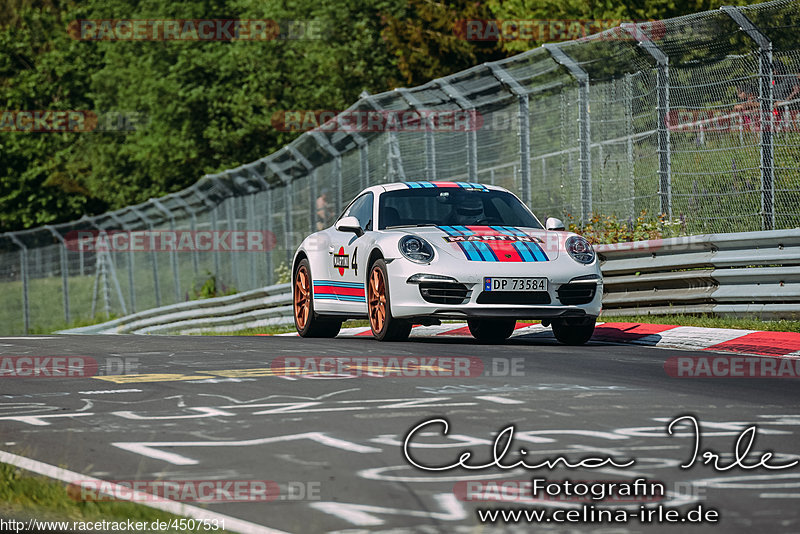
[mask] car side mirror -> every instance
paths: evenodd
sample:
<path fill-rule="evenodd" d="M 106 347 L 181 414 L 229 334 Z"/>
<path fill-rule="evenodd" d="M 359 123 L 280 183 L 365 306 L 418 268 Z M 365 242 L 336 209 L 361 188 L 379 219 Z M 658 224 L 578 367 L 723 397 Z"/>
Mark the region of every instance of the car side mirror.
<path fill-rule="evenodd" d="M 549 217 L 546 221 L 545 226 L 546 230 L 553 231 L 561 231 L 565 230 L 564 223 L 559 219 L 553 217 Z"/>
<path fill-rule="evenodd" d="M 357 218 L 353 216 L 346 216 L 337 221 L 335 225 L 336 230 L 343 232 L 354 232 L 360 238 L 364 233 Z"/>

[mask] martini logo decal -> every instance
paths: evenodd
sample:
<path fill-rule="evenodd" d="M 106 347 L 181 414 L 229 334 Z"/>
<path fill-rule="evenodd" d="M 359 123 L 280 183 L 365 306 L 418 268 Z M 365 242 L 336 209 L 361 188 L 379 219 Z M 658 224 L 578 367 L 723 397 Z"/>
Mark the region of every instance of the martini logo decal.
<path fill-rule="evenodd" d="M 343 276 L 346 269 L 350 268 L 349 255 L 345 254 L 345 251 L 343 247 L 340 247 L 338 253 L 333 256 L 333 266 L 338 269 L 340 275 Z"/>

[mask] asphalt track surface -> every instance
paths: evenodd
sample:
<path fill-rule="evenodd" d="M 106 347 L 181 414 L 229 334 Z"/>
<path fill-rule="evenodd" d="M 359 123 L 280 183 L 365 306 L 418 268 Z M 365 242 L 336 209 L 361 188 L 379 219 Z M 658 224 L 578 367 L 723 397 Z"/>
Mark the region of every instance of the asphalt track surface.
<path fill-rule="evenodd" d="M 789 462 L 800 454 L 800 392 L 794 379 L 677 379 L 664 373 L 665 360 L 693 352 L 594 342 L 582 347 L 566 347 L 543 334 L 516 338 L 501 346 L 484 345 L 467 338 L 415 339 L 402 343 L 379 343 L 368 337 L 317 341 L 292 337 L 69 336 L 0 339 L 2 356 L 87 356 L 104 365 L 126 362 L 141 374 L 124 383 L 96 377 L 1 379 L 0 389 L 0 449 L 105 480 L 272 480 L 281 488 L 282 497 L 270 503 L 229 502 L 206 505 L 211 510 L 286 532 L 800 532 L 800 467 L 780 470 L 734 468 L 721 473 L 699 463 L 690 469 L 679 468 L 692 454 L 694 441 L 687 424 L 672 438 L 665 431 L 666 422 L 680 415 L 694 414 L 703 426 L 702 450 L 715 450 L 729 463 L 737 437 L 749 425 L 758 424 L 758 436 L 749 458 L 751 464 L 766 450 L 774 451 L 773 463 Z M 590 524 L 528 523 L 481 525 L 475 511 L 493 504 L 460 499 L 454 487 L 466 481 L 530 480 L 532 476 L 556 480 L 630 480 L 641 477 L 663 482 L 668 491 L 667 502 L 686 510 L 699 504 L 719 510 L 720 522 L 714 525 L 620 523 Z M 302 356 L 361 357 L 365 356 L 474 357 L 484 363 L 482 376 L 289 377 L 269 375 L 274 358 Z M 436 474 L 413 469 L 403 457 L 401 442 L 408 431 L 423 420 L 445 416 L 451 424 L 448 437 L 435 425 L 413 442 L 416 459 L 430 465 L 455 462 L 463 449 L 475 450 L 475 460 L 488 461 L 494 434 L 511 423 L 517 426 L 513 449 L 526 448 L 528 461 L 564 456 L 573 460 L 589 456 L 636 460 L 629 469 L 454 470 Z M 635 511 L 640 505 L 627 502 L 607 506 Z M 522 509 L 529 504 L 495 503 Z"/>

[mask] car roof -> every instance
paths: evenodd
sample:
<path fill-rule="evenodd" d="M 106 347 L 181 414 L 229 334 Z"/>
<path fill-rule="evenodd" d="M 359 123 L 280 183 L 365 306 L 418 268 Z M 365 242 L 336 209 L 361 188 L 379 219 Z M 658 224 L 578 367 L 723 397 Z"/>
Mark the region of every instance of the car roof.
<path fill-rule="evenodd" d="M 508 192 L 505 188 L 493 185 L 472 182 L 452 181 L 409 181 L 405 182 L 396 182 L 374 186 L 368 189 L 376 189 L 380 191 L 391 191 L 403 189 L 419 189 L 442 188 L 457 188 L 471 190 L 494 190 Z"/>

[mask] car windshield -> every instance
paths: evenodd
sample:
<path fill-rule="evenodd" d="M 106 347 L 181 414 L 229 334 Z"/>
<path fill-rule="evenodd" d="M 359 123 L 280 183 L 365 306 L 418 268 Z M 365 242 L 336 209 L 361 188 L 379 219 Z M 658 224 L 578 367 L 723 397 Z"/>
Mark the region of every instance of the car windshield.
<path fill-rule="evenodd" d="M 403 226 L 438 226 L 461 225 L 484 226 L 494 225 L 535 228 L 543 227 L 518 198 L 511 194 L 503 191 L 438 187 L 440 188 L 408 189 L 389 191 L 380 195 L 379 206 L 379 229 Z"/>

